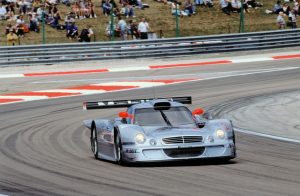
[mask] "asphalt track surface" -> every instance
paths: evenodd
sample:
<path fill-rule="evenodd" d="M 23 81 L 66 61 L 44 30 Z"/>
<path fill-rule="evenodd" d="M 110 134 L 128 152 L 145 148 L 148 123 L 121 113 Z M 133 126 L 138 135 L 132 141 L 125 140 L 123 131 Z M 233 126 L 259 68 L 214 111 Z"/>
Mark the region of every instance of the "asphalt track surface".
<path fill-rule="evenodd" d="M 124 99 L 160 96 L 173 96 L 192 95 L 194 102 L 190 108 L 201 106 L 205 108 L 218 108 L 217 114 L 226 114 L 226 110 L 233 111 L 230 107 L 219 108 L 234 100 L 275 95 L 282 92 L 289 93 L 299 93 L 300 87 L 300 59 L 282 61 L 247 63 L 232 65 L 224 65 L 174 69 L 127 73 L 96 74 L 75 76 L 61 76 L 44 78 L 8 79 L 1 82 L 1 90 L 13 92 L 23 89 L 30 90 L 61 87 L 65 85 L 86 83 L 92 79 L 110 80 L 114 78 L 129 77 L 178 77 L 185 74 L 197 74 L 202 77 L 223 72 L 241 71 L 246 73 L 250 70 L 295 67 L 297 69 L 291 69 L 233 76 L 204 80 L 159 87 L 109 93 L 104 94 L 19 103 L 0 106 L 0 194 L 17 195 L 127 195 L 135 196 L 150 195 L 208 195 L 212 196 L 223 195 L 261 195 L 265 196 L 284 195 L 300 195 L 300 144 L 281 141 L 240 133 L 236 134 L 238 157 L 228 163 L 221 163 L 214 161 L 206 161 L 154 164 L 131 167 L 123 167 L 110 162 L 98 161 L 94 159 L 90 150 L 88 130 L 83 127 L 82 121 L 93 117 L 110 118 L 115 116 L 119 109 L 96 111 L 82 111 L 81 102 L 89 100 L 108 99 Z M 259 124 L 253 122 L 248 124 L 252 130 L 259 130 Z M 250 104 L 246 102 L 239 102 L 239 107 Z"/>

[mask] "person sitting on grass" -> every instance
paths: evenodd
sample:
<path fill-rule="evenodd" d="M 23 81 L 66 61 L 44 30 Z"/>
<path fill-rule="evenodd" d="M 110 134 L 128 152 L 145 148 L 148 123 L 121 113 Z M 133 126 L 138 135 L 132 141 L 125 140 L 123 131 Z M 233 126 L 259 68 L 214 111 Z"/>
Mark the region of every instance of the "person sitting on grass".
<path fill-rule="evenodd" d="M 127 4 L 125 8 L 125 16 L 126 18 L 131 17 L 135 17 L 133 7 L 129 4 Z"/>
<path fill-rule="evenodd" d="M 60 22 L 61 19 L 61 17 L 58 11 L 57 13 L 55 13 L 52 19 L 49 23 L 50 26 L 54 28 L 59 30 L 60 28 L 59 20 Z"/>
<path fill-rule="evenodd" d="M 187 16 L 191 16 L 192 14 L 196 14 L 195 10 L 195 6 L 194 5 L 191 1 L 192 0 L 186 0 L 184 3 L 184 8 L 185 12 L 189 15 Z"/>
<path fill-rule="evenodd" d="M 0 20 L 6 20 L 7 18 L 7 11 L 5 6 L 4 5 L 3 6 L 1 2 L 0 5 Z"/>
<path fill-rule="evenodd" d="M 30 31 L 34 31 L 38 33 L 39 31 L 39 23 L 36 17 L 34 16 L 36 15 L 30 14 L 28 15 L 29 25 L 29 29 Z"/>
<path fill-rule="evenodd" d="M 90 25 L 87 25 L 87 28 L 82 29 L 82 30 L 79 37 L 78 41 L 81 42 L 90 42 L 91 40 L 91 38 L 94 34 L 93 30 L 92 30 Z"/>
<path fill-rule="evenodd" d="M 75 22 L 72 22 L 72 23 L 66 26 L 66 37 L 71 40 L 77 38 L 78 34 L 78 28 L 75 24 Z"/>
<path fill-rule="evenodd" d="M 255 9 L 263 6 L 263 4 L 259 2 L 256 2 L 256 0 L 246 0 L 244 1 L 248 7 L 251 7 Z"/>
<path fill-rule="evenodd" d="M 230 15 L 230 13 L 232 9 L 231 2 L 228 0 L 221 0 L 219 1 L 220 5 L 220 6 L 222 10 L 225 14 Z"/>
<path fill-rule="evenodd" d="M 6 8 L 7 12 L 7 18 L 9 21 L 14 20 L 15 16 L 14 4 L 13 3 L 9 3 L 11 4 L 8 4 Z"/>
<path fill-rule="evenodd" d="M 23 18 L 23 15 L 19 15 L 21 16 L 18 16 L 18 18 L 16 22 L 16 34 L 21 37 L 24 37 L 24 32 L 25 34 L 24 30 L 25 26 L 25 22 Z"/>
<path fill-rule="evenodd" d="M 112 5 L 109 0 L 106 0 L 102 5 L 103 13 L 105 16 L 110 15 L 111 12 L 113 8 Z"/>
<path fill-rule="evenodd" d="M 279 0 L 274 4 L 273 9 L 274 10 L 267 10 L 269 9 L 265 10 L 265 13 L 270 14 L 274 14 L 272 13 L 276 14 L 279 14 L 279 12 L 283 12 L 283 7 L 282 9 L 281 1 Z"/>
<path fill-rule="evenodd" d="M 12 28 L 7 35 L 7 45 L 9 46 L 13 46 L 17 44 L 19 38 L 18 37 L 14 32 Z"/>

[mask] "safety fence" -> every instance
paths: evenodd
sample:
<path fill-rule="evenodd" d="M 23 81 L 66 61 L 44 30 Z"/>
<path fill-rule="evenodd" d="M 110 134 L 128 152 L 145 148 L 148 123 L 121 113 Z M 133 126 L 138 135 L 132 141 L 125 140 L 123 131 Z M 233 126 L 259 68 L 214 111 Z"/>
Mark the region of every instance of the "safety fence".
<path fill-rule="evenodd" d="M 112 42 L 77 43 L 63 44 L 31 45 L 24 46 L 4 47 L 0 47 L 0 66 L 32 65 L 33 64 L 50 64 L 66 62 L 100 60 L 113 59 L 126 59 L 175 56 L 211 53 L 254 50 L 278 48 L 287 47 L 300 46 L 300 29 L 294 29 L 290 30 L 285 30 L 245 33 L 190 37 L 149 40 L 116 41 Z"/>

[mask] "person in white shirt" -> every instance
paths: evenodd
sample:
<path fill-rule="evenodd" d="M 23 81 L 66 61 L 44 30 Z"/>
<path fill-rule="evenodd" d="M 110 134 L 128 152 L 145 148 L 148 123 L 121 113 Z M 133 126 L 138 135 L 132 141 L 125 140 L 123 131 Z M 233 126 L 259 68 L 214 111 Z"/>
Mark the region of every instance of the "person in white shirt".
<path fill-rule="evenodd" d="M 138 31 L 140 34 L 140 38 L 143 39 L 148 39 L 149 24 L 146 22 L 145 18 L 142 18 L 141 21 L 138 26 Z"/>
<path fill-rule="evenodd" d="M 118 20 L 117 27 L 118 31 L 119 29 L 120 35 L 121 40 L 127 40 L 127 24 L 119 15 Z"/>
<path fill-rule="evenodd" d="M 285 23 L 286 25 L 285 21 L 284 17 L 283 19 L 284 13 L 283 12 L 279 12 L 279 14 L 276 21 L 278 25 L 279 29 L 284 29 L 285 27 Z"/>

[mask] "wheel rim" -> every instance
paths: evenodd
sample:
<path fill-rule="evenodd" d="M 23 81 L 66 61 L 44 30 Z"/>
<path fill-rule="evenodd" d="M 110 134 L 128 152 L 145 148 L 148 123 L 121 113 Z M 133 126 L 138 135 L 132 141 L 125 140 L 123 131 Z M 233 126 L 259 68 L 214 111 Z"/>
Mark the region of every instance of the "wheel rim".
<path fill-rule="evenodd" d="M 120 161 L 121 157 L 121 150 L 119 141 L 119 137 L 117 137 L 116 142 L 116 157 L 117 161 Z"/>

